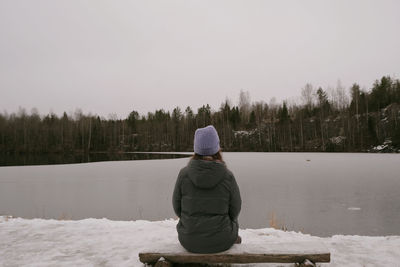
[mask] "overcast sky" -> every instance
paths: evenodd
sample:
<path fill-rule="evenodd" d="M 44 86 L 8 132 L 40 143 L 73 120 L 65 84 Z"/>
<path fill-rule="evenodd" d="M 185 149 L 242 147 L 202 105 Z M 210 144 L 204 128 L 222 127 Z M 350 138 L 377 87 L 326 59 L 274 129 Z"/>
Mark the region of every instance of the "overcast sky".
<path fill-rule="evenodd" d="M 356 81 L 368 90 L 376 79 L 388 74 L 400 79 L 400 1 L 375 0 L 287 1 L 234 1 L 230 0 L 132 1 L 66 0 L 62 1 L 0 0 L 0 111 L 16 112 L 22 106 L 29 112 L 35 106 L 41 114 L 71 112 L 80 107 L 85 114 L 90 112 L 104 116 L 114 113 L 123 118 L 133 109 L 142 114 L 162 108 L 170 111 L 177 105 L 183 109 L 189 105 L 196 110 L 200 105 L 208 103 L 216 110 L 227 97 L 236 105 L 240 90 L 249 91 L 252 101 L 268 101 L 275 96 L 278 101 L 299 96 L 301 88 L 307 83 L 325 88 L 336 85 L 339 78 L 346 88 Z"/>

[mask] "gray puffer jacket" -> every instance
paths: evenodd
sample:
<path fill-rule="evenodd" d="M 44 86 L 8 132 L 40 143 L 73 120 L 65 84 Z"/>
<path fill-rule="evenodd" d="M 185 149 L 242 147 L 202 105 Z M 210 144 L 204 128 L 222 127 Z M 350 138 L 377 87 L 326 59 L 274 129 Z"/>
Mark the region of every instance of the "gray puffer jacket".
<path fill-rule="evenodd" d="M 224 163 L 214 161 L 198 160 L 192 159 L 186 167 L 182 168 L 178 176 L 173 194 L 173 207 L 176 214 L 180 219 L 177 228 L 179 240 L 183 247 L 191 252 L 198 253 L 211 253 L 220 252 L 228 249 L 233 245 L 237 238 L 239 225 L 237 220 L 241 207 L 241 199 L 239 189 L 233 174 L 227 169 Z"/>

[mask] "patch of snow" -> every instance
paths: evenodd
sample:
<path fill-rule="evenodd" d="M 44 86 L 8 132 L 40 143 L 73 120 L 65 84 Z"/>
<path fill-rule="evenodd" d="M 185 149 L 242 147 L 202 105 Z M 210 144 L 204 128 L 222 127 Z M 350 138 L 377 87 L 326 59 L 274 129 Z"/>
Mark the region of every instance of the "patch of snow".
<path fill-rule="evenodd" d="M 243 130 L 233 131 L 235 137 L 242 136 L 249 136 L 255 134 L 257 131 L 257 129 L 254 129 L 249 131 Z"/>
<path fill-rule="evenodd" d="M 143 266 L 138 257 L 139 252 L 164 248 L 168 248 L 178 252 L 185 251 L 178 241 L 176 230 L 177 221 L 172 219 L 152 222 L 140 220 L 136 221 L 113 221 L 106 219 L 88 219 L 76 221 L 68 221 L 12 218 L 0 216 L 0 266 L 139 266 Z M 322 243 L 325 248 L 313 248 L 310 244 L 301 249 L 316 249 L 329 250 L 331 254 L 331 263 L 320 266 L 397 266 L 400 258 L 400 236 L 373 237 L 336 235 L 328 238 L 323 238 L 295 232 L 286 232 L 269 228 L 263 229 L 244 229 L 239 231 L 244 243 L 232 247 L 229 252 L 235 251 L 240 252 L 256 247 L 261 251 L 268 248 L 279 250 L 279 243 L 292 243 L 293 248 L 298 248 L 299 243 L 305 244 Z M 257 264 L 257 266 L 277 266 L 274 264 Z"/>
<path fill-rule="evenodd" d="M 371 148 L 371 151 L 374 152 L 396 152 L 396 148 L 392 146 L 392 140 L 389 138 L 388 138 L 382 143 L 384 144 L 378 145 L 376 146 Z"/>
<path fill-rule="evenodd" d="M 337 145 L 342 143 L 346 138 L 345 136 L 335 136 L 337 137 L 332 137 L 328 139 L 334 144 L 338 144 Z"/>
<path fill-rule="evenodd" d="M 384 149 L 388 146 L 384 145 L 379 145 L 374 147 L 373 148 L 373 149 L 379 151 Z"/>
<path fill-rule="evenodd" d="M 348 210 L 354 211 L 358 211 L 362 209 L 359 207 L 348 207 Z"/>
<path fill-rule="evenodd" d="M 392 144 L 392 140 L 389 138 L 385 140 L 383 144 L 386 145 L 391 145 Z"/>

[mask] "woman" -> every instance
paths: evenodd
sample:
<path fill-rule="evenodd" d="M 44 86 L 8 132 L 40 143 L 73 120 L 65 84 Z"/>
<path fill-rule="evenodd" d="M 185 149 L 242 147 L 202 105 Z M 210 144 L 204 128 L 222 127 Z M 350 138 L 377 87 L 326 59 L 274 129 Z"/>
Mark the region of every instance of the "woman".
<path fill-rule="evenodd" d="M 202 128 L 196 129 L 194 140 L 194 155 L 186 167 L 182 168 L 178 176 L 173 194 L 173 207 L 176 214 L 180 219 L 177 228 L 179 240 L 182 246 L 189 251 L 195 253 L 214 253 L 223 251 L 228 249 L 235 243 L 240 243 L 241 239 L 238 235 L 238 229 L 239 227 L 237 219 L 241 208 L 241 199 L 239 189 L 233 174 L 227 168 L 222 158 L 220 150 L 218 133 L 212 125 Z"/>

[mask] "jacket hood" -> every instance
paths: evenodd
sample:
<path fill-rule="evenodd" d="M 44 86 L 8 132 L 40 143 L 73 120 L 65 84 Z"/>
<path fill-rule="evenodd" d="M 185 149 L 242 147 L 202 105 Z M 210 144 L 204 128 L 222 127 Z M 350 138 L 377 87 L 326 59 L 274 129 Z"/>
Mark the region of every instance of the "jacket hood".
<path fill-rule="evenodd" d="M 189 179 L 193 182 L 196 187 L 203 188 L 210 188 L 214 187 L 221 181 L 225 178 L 227 174 L 227 170 L 225 164 L 223 163 L 213 161 L 201 160 L 190 160 L 188 167 L 188 173 Z"/>

